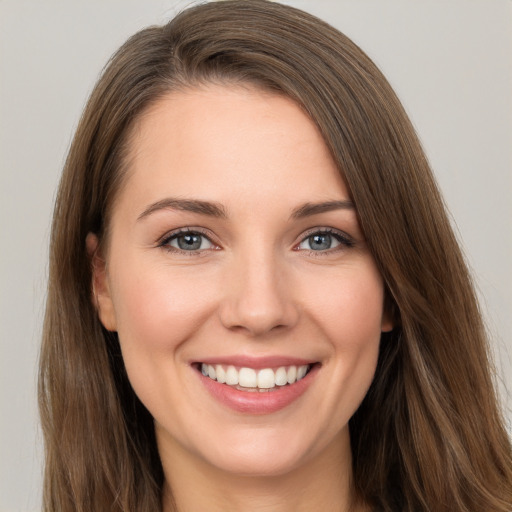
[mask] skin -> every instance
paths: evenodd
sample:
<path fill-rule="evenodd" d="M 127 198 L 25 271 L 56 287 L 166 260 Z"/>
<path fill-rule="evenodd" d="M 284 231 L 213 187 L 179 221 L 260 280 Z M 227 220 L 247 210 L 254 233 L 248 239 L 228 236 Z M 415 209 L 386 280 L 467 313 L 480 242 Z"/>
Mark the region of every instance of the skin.
<path fill-rule="evenodd" d="M 375 373 L 381 331 L 393 328 L 383 309 L 384 285 L 366 245 L 346 187 L 316 126 L 291 99 L 248 87 L 212 85 L 168 94 L 139 118 L 132 133 L 128 175 L 113 208 L 106 250 L 100 253 L 95 235 L 90 234 L 87 241 L 94 265 L 94 295 L 101 320 L 107 329 L 118 331 L 125 365 L 133 388 L 155 419 L 156 436 L 165 474 L 164 511 L 171 508 L 171 488 L 179 511 L 328 511 L 361 510 L 352 504 L 351 467 L 348 421 L 364 397 Z M 305 393 L 283 409 L 269 414 L 243 414 L 220 403 L 205 390 L 198 371 L 191 363 L 213 357 L 227 357 L 233 355 L 297 357 L 317 362 L 318 369 Z M 221 208 L 225 216 L 161 206 L 166 198 L 208 201 Z M 180 228 L 202 233 L 200 250 L 186 252 L 178 247 L 178 238 L 168 239 Z M 344 201 L 345 207 L 293 216 L 305 204 Z M 308 237 L 327 229 L 333 231 L 329 248 L 318 250 Z"/>

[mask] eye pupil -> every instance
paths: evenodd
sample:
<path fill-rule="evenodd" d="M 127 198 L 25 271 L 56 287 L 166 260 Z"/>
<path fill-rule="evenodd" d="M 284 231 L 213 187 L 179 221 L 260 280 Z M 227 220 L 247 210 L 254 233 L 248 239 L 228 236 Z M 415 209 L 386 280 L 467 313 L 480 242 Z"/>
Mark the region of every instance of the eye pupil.
<path fill-rule="evenodd" d="M 187 250 L 196 250 L 200 249 L 202 239 L 201 235 L 193 234 L 185 234 L 177 237 L 177 242 L 180 249 Z"/>
<path fill-rule="evenodd" d="M 309 237 L 309 242 L 311 249 L 316 250 L 325 250 L 331 248 L 331 235 L 327 234 L 316 234 Z"/>

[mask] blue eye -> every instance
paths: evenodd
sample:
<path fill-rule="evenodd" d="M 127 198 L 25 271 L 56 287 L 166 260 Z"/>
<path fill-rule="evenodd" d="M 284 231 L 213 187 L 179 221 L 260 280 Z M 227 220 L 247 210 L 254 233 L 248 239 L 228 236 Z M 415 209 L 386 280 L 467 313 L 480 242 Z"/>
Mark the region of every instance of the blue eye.
<path fill-rule="evenodd" d="M 200 233 L 191 231 L 185 231 L 174 234 L 165 240 L 162 245 L 183 251 L 195 251 L 211 249 L 215 247 L 213 243 L 204 235 Z"/>
<path fill-rule="evenodd" d="M 353 242 L 347 237 L 340 234 L 327 231 L 319 231 L 311 234 L 302 240 L 298 246 L 298 249 L 319 252 L 335 249 L 342 245 L 349 247 L 353 246 Z"/>

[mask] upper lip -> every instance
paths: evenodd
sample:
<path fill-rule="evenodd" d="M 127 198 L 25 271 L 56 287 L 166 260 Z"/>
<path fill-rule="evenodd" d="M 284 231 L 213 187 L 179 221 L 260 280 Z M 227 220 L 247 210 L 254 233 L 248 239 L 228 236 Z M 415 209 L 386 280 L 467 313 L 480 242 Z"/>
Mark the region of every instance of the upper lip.
<path fill-rule="evenodd" d="M 313 360 L 287 356 L 281 355 L 256 356 L 238 355 L 232 355 L 230 356 L 224 356 L 206 357 L 203 359 L 194 361 L 195 364 L 201 363 L 213 365 L 219 364 L 238 367 L 246 367 L 255 369 L 272 368 L 287 366 L 295 366 L 310 365 L 315 363 L 318 361 Z"/>

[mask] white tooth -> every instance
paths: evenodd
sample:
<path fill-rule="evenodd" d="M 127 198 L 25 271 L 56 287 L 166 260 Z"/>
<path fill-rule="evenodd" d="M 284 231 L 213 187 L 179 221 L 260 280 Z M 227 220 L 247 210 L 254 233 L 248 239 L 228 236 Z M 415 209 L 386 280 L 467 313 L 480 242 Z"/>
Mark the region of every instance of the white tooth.
<path fill-rule="evenodd" d="M 208 376 L 212 379 L 216 379 L 216 373 L 215 369 L 212 365 L 208 365 Z"/>
<path fill-rule="evenodd" d="M 239 372 L 239 385 L 243 387 L 257 387 L 257 379 L 256 370 L 249 368 L 241 368 Z"/>
<path fill-rule="evenodd" d="M 263 369 L 258 372 L 257 377 L 257 384 L 258 388 L 262 388 L 267 389 L 275 387 L 275 377 L 273 369 Z"/>
<path fill-rule="evenodd" d="M 221 365 L 216 365 L 215 370 L 216 374 L 216 378 L 219 383 L 225 383 L 226 381 L 226 373 L 224 369 Z"/>
<path fill-rule="evenodd" d="M 237 371 L 234 366 L 228 366 L 226 373 L 226 384 L 231 385 L 238 385 L 239 383 L 239 375 Z"/>
<path fill-rule="evenodd" d="M 296 381 L 297 375 L 297 367 L 295 366 L 291 366 L 288 368 L 287 375 L 287 382 L 290 384 L 294 383 Z"/>
<path fill-rule="evenodd" d="M 297 373 L 297 381 L 301 380 L 306 374 L 307 370 L 307 365 L 303 365 L 299 367 Z"/>
<path fill-rule="evenodd" d="M 201 372 L 204 376 L 208 376 L 208 365 L 207 365 L 203 363 L 201 365 Z"/>
<path fill-rule="evenodd" d="M 287 379 L 287 375 L 286 368 L 282 367 L 279 367 L 275 374 L 275 383 L 276 385 L 281 386 L 286 385 L 288 381 Z"/>

